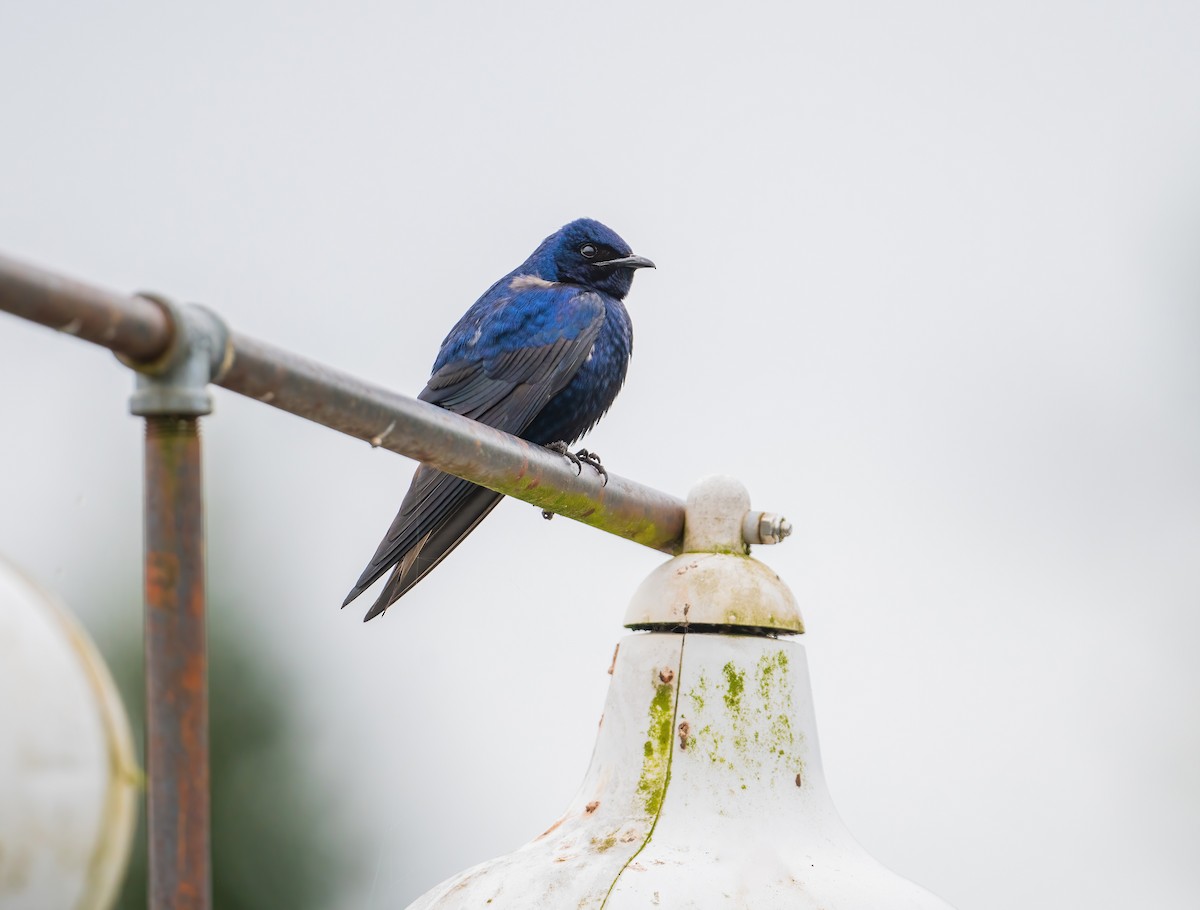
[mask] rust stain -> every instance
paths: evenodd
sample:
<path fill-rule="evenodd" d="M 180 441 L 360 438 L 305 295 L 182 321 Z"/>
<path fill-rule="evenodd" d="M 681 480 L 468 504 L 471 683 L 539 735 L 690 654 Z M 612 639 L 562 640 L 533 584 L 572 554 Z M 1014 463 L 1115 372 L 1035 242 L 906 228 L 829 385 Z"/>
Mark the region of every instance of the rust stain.
<path fill-rule="evenodd" d="M 161 551 L 154 551 L 146 553 L 145 572 L 145 583 L 148 596 L 147 600 L 150 605 L 174 611 L 174 588 L 179 575 L 179 559 L 175 554 Z"/>
<path fill-rule="evenodd" d="M 678 732 L 681 750 L 685 751 L 689 742 L 690 726 L 688 722 L 685 720 L 679 723 Z"/>
<path fill-rule="evenodd" d="M 675 676 L 674 669 L 668 667 L 661 670 L 659 674 L 659 678 L 663 684 L 670 684 L 673 680 Z"/>
<path fill-rule="evenodd" d="M 585 811 L 587 814 L 591 814 L 595 812 L 600 805 L 600 801 L 594 800 L 586 804 Z"/>
<path fill-rule="evenodd" d="M 607 672 L 610 677 L 614 672 L 620 646 L 619 642 L 614 649 L 612 660 Z"/>

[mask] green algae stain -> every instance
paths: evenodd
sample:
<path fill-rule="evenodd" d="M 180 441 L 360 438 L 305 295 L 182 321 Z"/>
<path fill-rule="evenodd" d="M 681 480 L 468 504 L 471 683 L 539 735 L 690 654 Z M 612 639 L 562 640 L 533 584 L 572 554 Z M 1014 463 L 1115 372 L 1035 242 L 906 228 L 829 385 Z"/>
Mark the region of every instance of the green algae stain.
<path fill-rule="evenodd" d="M 780 754 L 784 754 L 785 748 L 794 744 L 795 739 L 790 718 L 787 713 L 779 713 L 771 716 L 769 731 L 771 739 L 771 747 Z"/>
<path fill-rule="evenodd" d="M 735 715 L 739 714 L 741 710 L 741 701 L 745 684 L 745 672 L 739 669 L 730 661 L 723 666 L 722 670 L 726 683 L 726 690 L 724 694 L 725 705 L 730 712 Z"/>
<path fill-rule="evenodd" d="M 790 682 L 788 655 L 781 649 L 773 654 L 763 655 L 758 662 L 755 675 L 762 706 L 766 714 L 767 724 L 764 732 L 768 740 L 765 744 L 768 751 L 779 756 L 785 756 L 795 744 L 796 737 L 792 727 L 791 718 L 794 708 Z"/>
<path fill-rule="evenodd" d="M 692 703 L 693 709 L 696 713 L 702 713 L 705 707 L 708 690 L 708 681 L 706 676 L 702 672 L 695 685 L 687 694 L 688 697 Z"/>
<path fill-rule="evenodd" d="M 599 497 L 587 492 L 554 491 L 548 486 L 542 488 L 540 480 L 533 480 L 523 475 L 515 478 L 492 478 L 496 481 L 488 486 L 493 490 L 525 500 L 548 511 L 566 516 L 617 535 L 626 537 L 653 548 L 669 547 L 674 543 L 663 527 L 654 522 L 617 515 L 606 511 L 597 501 Z M 528 495 L 535 490 L 539 491 L 536 496 Z"/>
<path fill-rule="evenodd" d="M 787 655 L 782 650 L 773 655 L 765 655 L 759 660 L 756 673 L 759 687 L 759 693 L 765 704 L 770 701 L 776 688 L 785 684 L 788 665 Z"/>
<path fill-rule="evenodd" d="M 711 724 L 705 724 L 695 734 L 695 748 L 704 748 L 709 759 L 712 763 L 720 765 L 730 764 L 721 752 L 722 739 L 721 734 L 713 728 Z"/>
<path fill-rule="evenodd" d="M 642 772 L 638 784 L 638 792 L 642 795 L 645 811 L 651 816 L 656 815 L 661 807 L 669 777 L 669 764 L 672 741 L 673 711 L 673 691 L 670 683 L 656 685 L 656 691 L 650 705 L 647 737 L 643 750 L 644 755 Z"/>
<path fill-rule="evenodd" d="M 736 661 L 729 661 L 723 667 L 713 695 L 720 695 L 720 701 L 705 697 L 709 694 L 698 684 L 688 693 L 694 708 L 693 726 L 695 747 L 713 763 L 734 772 L 740 785 L 784 767 L 792 767 L 800 763 L 802 735 L 793 728 L 795 709 L 788 654 L 781 649 L 760 656 L 752 666 L 740 667 Z M 714 703 L 723 707 L 723 721 L 711 716 Z"/>
<path fill-rule="evenodd" d="M 597 852 L 601 853 L 606 852 L 614 847 L 617 842 L 617 835 L 613 833 L 602 838 L 598 837 L 591 838 L 590 842 L 593 849 Z"/>

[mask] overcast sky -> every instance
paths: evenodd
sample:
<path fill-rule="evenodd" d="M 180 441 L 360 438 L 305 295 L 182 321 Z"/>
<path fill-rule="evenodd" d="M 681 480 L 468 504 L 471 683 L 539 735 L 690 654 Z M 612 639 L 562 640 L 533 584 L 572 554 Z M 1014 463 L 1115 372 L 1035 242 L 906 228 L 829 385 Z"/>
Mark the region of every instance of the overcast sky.
<path fill-rule="evenodd" d="M 1200 660 L 1200 310 L 1200 5 L 1184 2 L 588 4 L 6 3 L 0 4 L 0 250 L 117 289 L 151 288 L 214 307 L 239 329 L 401 391 L 419 391 L 444 333 L 475 298 L 560 224 L 583 214 L 603 220 L 660 268 L 639 274 L 628 302 L 637 341 L 625 392 L 590 440 L 611 470 L 683 496 L 694 479 L 720 470 L 742 479 L 758 507 L 788 514 L 796 536 L 757 553 L 791 585 L 803 608 L 824 761 L 834 799 L 852 831 L 876 857 L 962 908 L 1192 908 L 1200 882 Z M 337 608 L 392 518 L 413 464 L 221 390 L 205 433 L 213 585 L 252 593 L 227 623 L 263 639 L 293 673 L 315 765 L 371 843 L 374 876 L 343 907 L 401 907 L 456 870 L 518 847 L 559 815 L 586 767 L 626 601 L 661 555 L 510 502 L 380 623 Z M 0 551 L 63 595 L 93 628 L 103 624 L 88 596 L 102 584 L 139 585 L 140 425 L 125 412 L 131 380 L 106 353 L 0 316 Z"/>

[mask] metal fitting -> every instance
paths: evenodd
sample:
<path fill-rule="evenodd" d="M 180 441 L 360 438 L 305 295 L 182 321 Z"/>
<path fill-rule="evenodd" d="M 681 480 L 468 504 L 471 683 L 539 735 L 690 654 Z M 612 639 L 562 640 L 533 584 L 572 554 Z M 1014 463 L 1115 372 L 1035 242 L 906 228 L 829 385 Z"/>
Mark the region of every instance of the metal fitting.
<path fill-rule="evenodd" d="M 792 528 L 780 515 L 750 510 L 749 492 L 734 477 L 712 476 L 699 481 L 690 491 L 687 499 L 683 553 L 656 569 L 637 590 L 627 610 L 624 623 L 628 628 L 662 631 L 714 631 L 780 635 L 803 633 L 804 626 L 794 595 L 775 572 L 749 555 L 750 545 L 779 542 Z"/>
<path fill-rule="evenodd" d="M 143 292 L 138 295 L 153 302 L 164 310 L 173 328 L 171 345 L 162 357 L 152 362 L 139 362 L 117 355 L 120 361 L 138 372 L 136 386 L 130 401 L 130 412 L 138 416 L 202 416 L 212 413 L 212 399 L 207 386 L 219 378 L 229 366 L 233 352 L 228 328 L 215 313 L 197 304 L 180 305 L 161 295 Z"/>
<path fill-rule="evenodd" d="M 747 543 L 754 544 L 776 544 L 792 534 L 792 524 L 784 517 L 775 513 L 748 511 L 743 520 L 743 536 Z"/>
<path fill-rule="evenodd" d="M 688 552 L 746 552 L 747 546 L 778 543 L 792 533 L 792 526 L 783 516 L 773 513 L 750 510 L 750 496 L 744 486 L 736 478 L 714 475 L 699 481 L 689 493 L 687 501 L 683 551 Z"/>

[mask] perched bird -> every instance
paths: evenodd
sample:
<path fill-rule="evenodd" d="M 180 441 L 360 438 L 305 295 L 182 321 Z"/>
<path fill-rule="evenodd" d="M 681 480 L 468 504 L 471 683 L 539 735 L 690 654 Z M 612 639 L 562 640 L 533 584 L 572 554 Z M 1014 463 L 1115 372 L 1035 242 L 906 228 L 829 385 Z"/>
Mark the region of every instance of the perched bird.
<path fill-rule="evenodd" d="M 632 345 L 632 326 L 622 301 L 630 289 L 635 269 L 654 267 L 651 261 L 635 254 L 615 232 L 595 220 L 579 218 L 547 237 L 525 262 L 491 286 L 463 316 L 443 341 L 430 379 L 418 398 L 563 453 L 578 463 L 565 447 L 591 429 L 613 402 L 625 378 Z M 418 468 L 395 520 L 343 605 L 347 605 L 390 568 L 395 567 L 364 621 L 379 615 L 441 562 L 494 508 L 503 495 L 423 465 Z M 603 473 L 594 454 L 578 453 Z"/>

